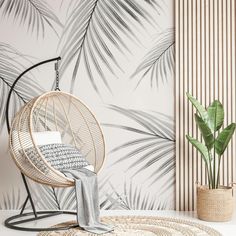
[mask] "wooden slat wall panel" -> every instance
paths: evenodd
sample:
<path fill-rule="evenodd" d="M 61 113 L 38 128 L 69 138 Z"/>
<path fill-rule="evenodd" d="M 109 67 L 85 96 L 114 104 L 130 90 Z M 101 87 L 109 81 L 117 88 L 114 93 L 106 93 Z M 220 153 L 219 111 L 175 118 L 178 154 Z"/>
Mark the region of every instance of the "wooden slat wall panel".
<path fill-rule="evenodd" d="M 196 187 L 195 182 L 198 181 L 203 184 L 207 183 L 207 177 L 204 164 L 200 156 L 197 152 L 185 139 L 185 134 L 189 134 L 200 139 L 200 134 L 194 122 L 193 115 L 195 111 L 187 100 L 185 93 L 188 91 L 200 101 L 207 106 L 215 99 L 219 99 L 223 103 L 225 110 L 225 125 L 236 120 L 236 63 L 236 39 L 235 35 L 236 31 L 235 17 L 236 13 L 236 0 L 176 0 L 175 5 L 176 13 L 175 17 L 176 31 L 176 89 L 175 93 L 176 123 L 176 210 L 194 210 L 196 206 Z M 230 145 L 223 158 L 221 167 L 222 171 L 221 180 L 221 184 L 227 185 L 235 180 L 236 168 L 235 155 L 236 157 L 236 139 L 235 135 Z"/>

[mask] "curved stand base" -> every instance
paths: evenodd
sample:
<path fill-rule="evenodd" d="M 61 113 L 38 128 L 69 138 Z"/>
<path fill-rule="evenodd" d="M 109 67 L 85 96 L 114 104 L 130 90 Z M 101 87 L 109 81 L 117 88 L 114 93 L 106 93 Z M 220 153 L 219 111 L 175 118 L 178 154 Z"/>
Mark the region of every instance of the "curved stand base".
<path fill-rule="evenodd" d="M 79 226 L 79 224 L 75 224 L 68 226 L 64 227 L 60 227 L 40 228 L 34 228 L 19 226 L 21 224 L 29 222 L 32 222 L 49 217 L 51 217 L 64 214 L 76 215 L 76 212 L 66 211 L 39 211 L 38 213 L 37 211 L 37 216 L 35 216 L 34 212 L 32 212 L 20 214 L 7 218 L 4 223 L 7 228 L 24 231 L 38 231 L 36 232 L 42 231 L 46 231 L 63 230 L 67 230 L 71 228 L 74 228 Z M 34 217 L 28 217 L 32 215 Z"/>

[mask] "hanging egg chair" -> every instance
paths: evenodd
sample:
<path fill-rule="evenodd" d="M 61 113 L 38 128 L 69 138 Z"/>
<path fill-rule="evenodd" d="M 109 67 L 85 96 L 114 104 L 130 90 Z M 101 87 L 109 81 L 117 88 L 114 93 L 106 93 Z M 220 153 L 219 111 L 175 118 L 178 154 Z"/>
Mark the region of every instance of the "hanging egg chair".
<path fill-rule="evenodd" d="M 13 120 L 10 132 L 10 150 L 13 158 L 16 164 L 24 175 L 37 182 L 54 187 L 68 187 L 74 185 L 74 180 L 67 177 L 49 163 L 39 147 L 40 144 L 59 143 L 78 149 L 82 155 L 93 168 L 95 173 L 100 170 L 104 161 L 105 154 L 104 141 L 103 135 L 100 127 L 96 119 L 89 109 L 79 99 L 72 95 L 61 91 L 51 91 L 34 98 L 22 107 Z M 27 150 L 34 148 L 33 158 Z"/>
<path fill-rule="evenodd" d="M 19 75 L 12 84 L 8 94 L 6 105 L 6 123 L 9 136 L 9 147 L 11 155 L 15 163 L 19 167 L 27 195 L 21 209 L 20 213 L 10 217 L 4 221 L 5 226 L 11 229 L 27 231 L 38 231 L 67 230 L 78 226 L 78 223 L 66 226 L 44 227 L 38 227 L 34 225 L 30 227 L 24 225 L 25 223 L 34 222 L 38 220 L 63 214 L 76 215 L 75 211 L 62 210 L 55 194 L 54 196 L 58 209 L 37 211 L 26 176 L 40 184 L 51 186 L 54 193 L 54 187 L 68 187 L 76 185 L 74 180 L 65 176 L 62 170 L 75 169 L 82 167 L 98 173 L 103 164 L 105 156 L 105 148 L 103 135 L 100 127 L 95 117 L 85 104 L 73 95 L 60 91 L 59 86 L 59 62 L 62 57 L 57 57 L 42 61 L 28 68 Z M 55 85 L 55 91 L 48 92 L 33 98 L 27 103 L 14 115 L 13 121 L 10 116 L 10 101 L 16 86 L 20 79 L 29 71 L 39 66 L 56 60 L 55 67 L 56 76 Z M 30 203 L 33 212 L 25 212 L 27 203 Z"/>

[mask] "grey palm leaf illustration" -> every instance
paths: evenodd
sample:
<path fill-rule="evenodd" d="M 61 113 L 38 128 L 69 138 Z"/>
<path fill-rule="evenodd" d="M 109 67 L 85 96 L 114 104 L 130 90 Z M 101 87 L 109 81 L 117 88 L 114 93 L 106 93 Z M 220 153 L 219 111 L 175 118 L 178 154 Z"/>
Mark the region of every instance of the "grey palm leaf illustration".
<path fill-rule="evenodd" d="M 107 89 L 111 90 L 107 78 L 104 71 L 115 77 L 114 68 L 120 68 L 116 58 L 113 54 L 111 48 L 115 48 L 119 52 L 129 51 L 124 39 L 129 38 L 133 40 L 138 40 L 134 31 L 134 25 L 142 25 L 143 20 L 151 24 L 154 20 L 149 13 L 146 7 L 149 6 L 151 10 L 153 6 L 153 1 L 140 1 L 136 0 L 132 1 L 114 0 L 110 1 L 102 0 L 93 0 L 89 1 L 79 1 L 77 5 L 71 13 L 65 25 L 64 30 L 59 45 L 60 54 L 63 59 L 61 65 L 61 74 L 63 74 L 69 65 L 73 62 L 73 71 L 71 85 L 71 92 L 73 89 L 76 77 L 80 66 L 83 64 L 94 89 L 99 93 L 98 84 L 100 81 Z M 160 3 L 155 7 L 161 8 Z"/>
<path fill-rule="evenodd" d="M 19 24 L 23 24 L 27 25 L 27 29 L 32 32 L 36 31 L 38 36 L 41 31 L 43 35 L 44 37 L 45 31 L 45 25 L 48 25 L 57 35 L 57 32 L 54 26 L 54 24 L 56 24 L 61 27 L 63 26 L 58 18 L 50 8 L 46 1 L 42 0 L 0 0 L 0 9 L 2 9 L 3 15 L 6 16 L 10 16 L 17 20 L 18 20 Z"/>
<path fill-rule="evenodd" d="M 0 203 L 0 210 L 15 210 L 20 209 L 23 203 L 22 204 L 21 195 L 21 190 L 18 188 L 12 188 L 12 190 L 6 193 L 2 193 L 2 197 Z"/>
<path fill-rule="evenodd" d="M 146 81 L 147 76 L 150 76 L 150 84 L 152 88 L 155 82 L 157 87 L 162 79 L 162 83 L 163 82 L 167 80 L 168 76 L 169 73 L 173 73 L 174 69 L 175 57 L 175 51 L 174 44 L 175 46 L 174 37 L 174 30 L 172 29 L 168 29 L 159 36 L 155 44 L 155 45 L 147 54 L 142 61 L 135 71 L 132 76 L 133 77 L 139 74 L 142 74 L 137 84 L 137 87 L 141 82 L 141 81 L 145 79 Z"/>
<path fill-rule="evenodd" d="M 73 187 L 67 188 L 54 188 L 39 184 L 35 184 L 35 182 L 31 181 L 29 181 L 31 190 L 33 194 L 34 201 L 36 205 L 37 209 L 42 209 L 40 210 L 47 209 L 57 209 L 61 210 L 65 209 L 70 210 L 74 210 L 76 206 L 75 195 L 75 190 Z"/>
<path fill-rule="evenodd" d="M 39 184 L 35 184 L 33 181 L 29 181 L 30 185 L 31 192 L 33 196 L 34 202 L 38 210 L 39 209 L 60 209 L 59 204 L 55 191 L 55 189 L 44 185 Z"/>
<path fill-rule="evenodd" d="M 112 165 L 115 165 L 119 163 L 124 162 L 128 160 L 132 160 L 131 164 L 127 166 L 126 171 L 132 171 L 133 175 L 131 176 L 133 177 L 146 170 L 154 165 L 158 164 L 156 168 L 150 172 L 146 179 L 150 182 L 150 186 L 164 177 L 164 176 L 169 175 L 173 177 L 173 172 L 175 165 L 175 154 L 174 149 L 175 149 L 174 126 L 173 121 L 170 117 L 160 113 L 156 112 L 148 113 L 143 111 L 139 111 L 130 109 L 126 109 L 113 105 L 109 108 L 133 120 L 137 125 L 142 127 L 141 128 L 131 127 L 123 125 L 111 124 L 102 124 L 108 127 L 117 128 L 137 134 L 135 138 L 120 145 L 111 150 L 111 153 L 118 152 L 123 150 L 127 150 L 125 155 L 114 161 Z M 133 148 L 130 150 L 128 149 Z"/>
<path fill-rule="evenodd" d="M 29 181 L 31 190 L 32 191 L 34 200 L 38 209 L 50 209 L 71 210 L 75 210 L 76 208 L 75 189 L 74 187 L 60 188 L 52 188 L 45 185 L 37 184 L 33 181 Z M 107 207 L 109 200 L 108 198 L 104 198 L 100 203 L 101 208 L 104 208 L 105 205 L 107 210 L 111 208 Z M 102 191 L 101 190 L 107 182 L 109 178 L 108 177 L 102 181 L 101 182 L 99 186 L 99 191 Z"/>
<path fill-rule="evenodd" d="M 104 209 L 115 209 L 136 210 L 159 210 L 166 209 L 167 203 L 167 201 L 160 201 L 156 195 L 149 192 L 143 189 L 142 185 L 136 184 L 131 180 L 129 181 L 125 181 L 123 186 L 123 190 L 122 193 L 119 192 L 111 182 L 109 182 L 109 184 L 111 188 L 110 192 L 105 195 L 107 200 L 105 205 L 104 203 Z"/>
<path fill-rule="evenodd" d="M 9 91 L 13 82 L 26 68 L 25 64 L 29 64 L 27 57 L 12 47 L 6 44 L 0 44 L 0 88 L 1 96 L 0 101 L 2 105 L 0 107 L 0 115 L 1 119 L 0 123 L 0 127 L 4 126 L 5 120 L 5 116 L 6 102 Z M 34 81 L 28 76 L 26 76 L 21 79 L 18 84 L 15 88 L 13 92 L 11 105 L 12 109 L 10 109 L 11 113 L 11 117 L 13 117 L 15 113 L 21 106 L 32 98 L 39 94 L 41 94 L 44 90 Z M 21 58 L 21 60 L 18 59 Z"/>

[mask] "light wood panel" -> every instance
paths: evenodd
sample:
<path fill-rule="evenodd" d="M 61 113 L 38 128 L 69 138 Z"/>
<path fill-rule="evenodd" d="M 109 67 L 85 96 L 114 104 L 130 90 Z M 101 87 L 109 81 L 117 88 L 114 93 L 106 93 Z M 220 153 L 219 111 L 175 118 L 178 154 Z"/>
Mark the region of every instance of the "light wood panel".
<path fill-rule="evenodd" d="M 175 98 L 176 128 L 176 210 L 194 210 L 196 206 L 196 186 L 195 182 L 199 181 L 202 185 L 207 183 L 207 177 L 204 164 L 198 152 L 189 144 L 185 138 L 185 134 L 189 134 L 201 140 L 201 136 L 195 124 L 193 117 L 195 110 L 187 100 L 185 93 L 188 91 L 202 103 L 207 106 L 215 99 L 219 99 L 225 107 L 225 125 L 236 120 L 236 82 L 236 67 L 235 63 L 236 57 L 236 43 L 235 38 L 236 26 L 235 22 L 236 8 L 235 0 L 176 0 L 175 5 L 176 45 L 176 75 Z M 235 181 L 236 163 L 236 135 L 233 139 L 224 155 L 221 167 L 222 172 L 220 180 L 222 184 L 227 185 Z"/>

